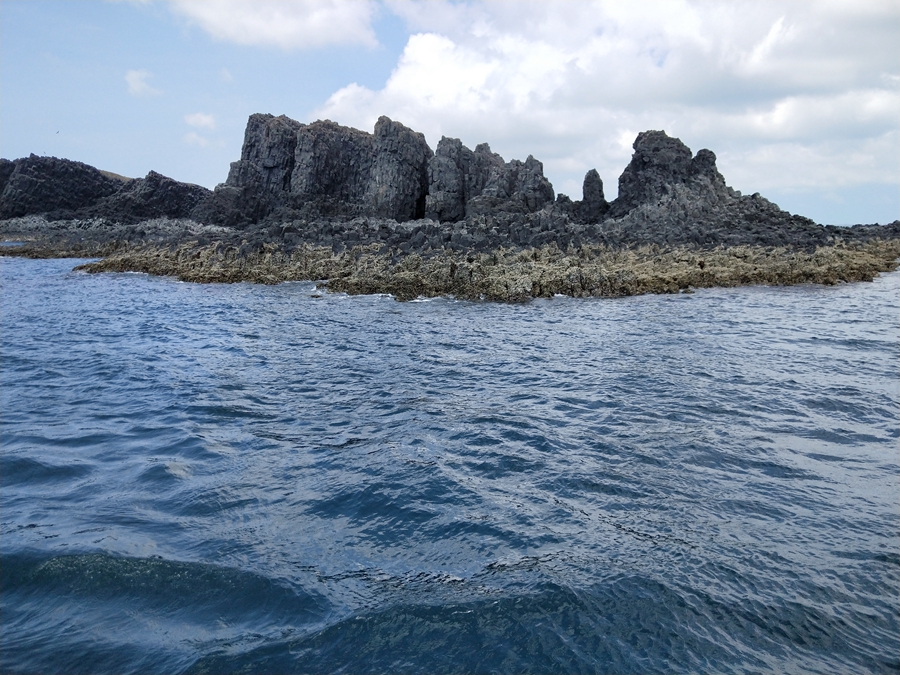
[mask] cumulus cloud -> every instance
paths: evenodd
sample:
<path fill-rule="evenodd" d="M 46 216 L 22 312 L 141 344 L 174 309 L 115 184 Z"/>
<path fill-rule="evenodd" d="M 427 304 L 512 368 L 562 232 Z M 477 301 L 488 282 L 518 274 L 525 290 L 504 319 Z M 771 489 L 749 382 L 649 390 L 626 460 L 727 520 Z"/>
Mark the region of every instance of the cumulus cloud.
<path fill-rule="evenodd" d="M 218 39 L 243 45 L 273 46 L 288 50 L 347 44 L 376 45 L 377 41 L 370 23 L 377 8 L 372 0 L 256 0 L 249 2 L 242 0 L 169 0 L 173 10 Z"/>
<path fill-rule="evenodd" d="M 127 90 L 130 95 L 138 97 L 154 96 L 162 94 L 161 91 L 151 86 L 148 81 L 152 77 L 152 73 L 146 70 L 128 70 L 125 76 L 125 80 L 127 84 Z"/>
<path fill-rule="evenodd" d="M 845 3 L 817 0 L 802 3 L 767 1 L 715 3 L 678 0 L 632 3 L 603 0 L 564 2 L 472 2 L 386 0 L 391 10 L 405 20 L 413 33 L 384 87 L 374 90 L 353 83 L 335 92 L 315 114 L 369 130 L 382 113 L 424 132 L 433 148 L 442 134 L 459 137 L 470 146 L 486 140 L 507 158 L 537 155 L 557 189 L 579 196 L 581 178 L 587 169 L 597 166 L 611 194 L 615 194 L 615 180 L 631 154 L 631 142 L 639 129 L 663 129 L 682 138 L 695 150 L 708 146 L 717 152 L 725 178 L 741 189 L 755 191 L 777 182 L 782 186 L 853 184 L 874 179 L 900 182 L 898 136 L 900 97 L 896 45 L 900 39 L 900 4 L 880 1 Z"/>
<path fill-rule="evenodd" d="M 213 115 L 196 112 L 198 113 L 189 114 L 184 117 L 186 123 L 190 126 L 202 129 L 214 130 L 216 125 L 216 121 Z"/>
<path fill-rule="evenodd" d="M 206 147 L 210 144 L 210 140 L 193 131 L 191 131 L 184 135 L 183 139 L 187 144 L 199 147 Z"/>

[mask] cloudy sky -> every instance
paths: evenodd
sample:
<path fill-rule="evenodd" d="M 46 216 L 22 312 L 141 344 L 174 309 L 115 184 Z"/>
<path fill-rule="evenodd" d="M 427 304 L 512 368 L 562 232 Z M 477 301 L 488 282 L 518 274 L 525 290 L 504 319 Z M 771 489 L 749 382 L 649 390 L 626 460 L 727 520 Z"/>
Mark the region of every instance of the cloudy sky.
<path fill-rule="evenodd" d="M 886 222 L 900 217 L 900 5 L 895 1 L 699 1 L 449 2 L 438 0 L 190 0 L 100 1 L 3 0 L 0 4 L 0 155 L 11 159 L 32 153 L 67 157 L 135 178 L 152 169 L 178 179 L 211 187 L 225 179 L 229 162 L 238 158 L 246 119 L 253 112 L 283 114 L 306 123 L 323 118 L 370 131 L 382 113 L 424 133 L 433 149 L 442 135 L 457 137 L 470 147 L 486 141 L 507 160 L 535 155 L 557 191 L 579 199 L 584 172 L 596 167 L 610 198 L 616 195 L 617 178 L 628 161 L 636 132 L 661 128 L 696 150 L 712 148 L 728 184 L 746 193 L 760 192 L 785 208 L 825 223 Z"/>

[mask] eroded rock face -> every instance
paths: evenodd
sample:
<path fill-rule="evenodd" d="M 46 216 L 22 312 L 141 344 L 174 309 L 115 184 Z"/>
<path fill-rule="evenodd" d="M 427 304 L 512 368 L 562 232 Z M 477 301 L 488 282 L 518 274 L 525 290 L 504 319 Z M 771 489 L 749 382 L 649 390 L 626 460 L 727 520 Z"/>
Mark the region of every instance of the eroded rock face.
<path fill-rule="evenodd" d="M 194 217 L 207 222 L 212 222 L 238 227 L 258 220 L 285 203 L 290 187 L 295 161 L 295 152 L 298 133 L 305 125 L 282 115 L 277 117 L 267 114 L 254 114 L 248 119 L 240 160 L 232 163 L 225 183 L 218 186 L 206 202 L 197 208 Z"/>
<path fill-rule="evenodd" d="M 665 131 L 643 131 L 634 140 L 634 154 L 619 179 L 619 196 L 612 204 L 608 214 L 612 218 L 620 218 L 640 208 L 644 209 L 666 204 L 671 206 L 673 201 L 685 203 L 680 205 L 691 210 L 697 203 L 721 205 L 736 200 L 740 195 L 725 185 L 725 179 L 716 167 L 716 155 L 710 150 L 701 150 L 693 157 L 690 149 L 678 139 L 669 137 Z"/>
<path fill-rule="evenodd" d="M 363 201 L 368 205 L 376 216 L 393 218 L 398 221 L 411 220 L 424 217 L 426 197 L 428 190 L 428 164 L 434 155 L 423 135 L 383 116 L 376 123 L 374 133 L 374 160 Z"/>
<path fill-rule="evenodd" d="M 124 184 L 119 180 L 105 176 L 96 168 L 79 162 L 51 157 L 40 157 L 33 154 L 28 157 L 5 163 L 0 170 L 0 179 L 5 173 L 6 177 L 0 199 L 0 220 L 36 213 L 43 213 L 64 210 L 68 211 L 88 207 L 113 194 Z"/>
<path fill-rule="evenodd" d="M 305 125 L 282 116 L 252 115 L 248 123 L 241 160 L 233 164 L 226 185 L 216 191 L 211 208 L 207 208 L 212 218 L 226 215 L 231 204 L 237 204 L 246 219 L 253 223 L 280 208 L 297 210 L 312 205 L 334 214 L 356 215 L 363 214 L 408 220 L 423 216 L 427 189 L 427 164 L 432 155 L 423 135 L 385 117 L 379 119 L 372 134 L 324 120 Z"/>
<path fill-rule="evenodd" d="M 669 137 L 664 131 L 647 131 L 639 133 L 633 145 L 634 151 L 633 157 L 619 179 L 619 191 L 617 199 L 613 202 L 610 215 L 614 217 L 623 215 L 640 205 L 650 203 L 669 194 L 671 186 L 687 183 L 692 175 L 692 154 L 690 149 L 678 139 Z"/>
<path fill-rule="evenodd" d="M 609 204 L 605 198 L 603 188 L 603 183 L 596 169 L 591 169 L 586 173 L 583 184 L 583 196 L 582 201 L 578 204 L 577 213 L 578 218 L 583 222 L 588 223 L 596 223 L 601 221 L 609 209 Z"/>
<path fill-rule="evenodd" d="M 455 138 L 442 137 L 435 153 L 428 166 L 428 190 L 425 213 L 428 218 L 441 222 L 456 222 L 465 217 L 469 201 L 481 195 L 492 176 L 502 176 L 505 164 L 501 156 L 492 152 L 486 143 L 477 145 L 474 152 Z"/>
<path fill-rule="evenodd" d="M 246 129 L 240 160 L 232 163 L 225 185 L 231 187 L 252 186 L 264 192 L 278 194 L 290 190 L 292 173 L 294 168 L 297 134 L 305 125 L 282 115 L 278 117 L 266 114 L 255 114 L 250 116 Z"/>
<path fill-rule="evenodd" d="M 190 218 L 197 207 L 210 197 L 211 191 L 199 185 L 183 183 L 151 170 L 144 179 L 131 180 L 115 193 L 79 215 L 82 217 L 95 215 L 124 223 L 132 223 L 161 217 L 178 218 Z"/>
<path fill-rule="evenodd" d="M 302 128 L 297 135 L 294 168 L 290 183 L 290 191 L 295 197 L 294 203 L 322 198 L 327 198 L 346 203 L 361 203 L 366 193 L 374 160 L 374 138 L 372 134 L 324 120 L 315 122 Z"/>
<path fill-rule="evenodd" d="M 642 132 L 635 141 L 633 158 L 619 180 L 619 198 L 608 204 L 599 174 L 593 169 L 585 174 L 582 199 L 574 202 L 563 194 L 553 203 L 554 190 L 543 174 L 543 166 L 534 157 L 506 162 L 485 143 L 470 151 L 459 139 L 443 137 L 433 154 L 422 135 L 383 116 L 371 134 L 323 120 L 306 125 L 282 116 L 254 115 L 249 119 L 240 160 L 233 163 L 226 182 L 211 192 L 199 186 L 182 183 L 153 172 L 139 180 L 120 180 L 79 162 L 32 156 L 14 161 L 0 160 L 0 219 L 45 213 L 44 222 L 91 218 L 98 231 L 109 228 L 111 241 L 122 227 L 137 232 L 134 222 L 157 218 L 189 218 L 200 223 L 241 228 L 228 235 L 262 245 L 280 241 L 288 247 L 312 244 L 343 250 L 360 244 L 377 245 L 400 255 L 449 249 L 482 251 L 553 244 L 561 249 L 599 243 L 618 248 L 646 244 L 708 248 L 723 245 L 791 246 L 805 249 L 869 235 L 869 231 L 822 227 L 805 218 L 788 213 L 758 195 L 744 196 L 728 187 L 716 166 L 716 154 L 704 149 L 693 155 L 685 144 L 661 131 Z M 871 237 L 886 237 L 900 227 L 896 222 L 890 229 L 874 228 Z"/>
<path fill-rule="evenodd" d="M 15 162 L 4 158 L 0 158 L 0 194 L 1 196 L 9 179 L 15 169 Z"/>
<path fill-rule="evenodd" d="M 473 152 L 457 139 L 443 137 L 428 167 L 428 193 L 425 212 L 428 218 L 442 222 L 456 222 L 468 215 L 489 214 L 500 210 L 527 213 L 539 210 L 554 199 L 553 187 L 544 176 L 542 163 L 530 155 L 525 162 L 514 160 L 507 163 L 486 144 L 479 144 Z"/>

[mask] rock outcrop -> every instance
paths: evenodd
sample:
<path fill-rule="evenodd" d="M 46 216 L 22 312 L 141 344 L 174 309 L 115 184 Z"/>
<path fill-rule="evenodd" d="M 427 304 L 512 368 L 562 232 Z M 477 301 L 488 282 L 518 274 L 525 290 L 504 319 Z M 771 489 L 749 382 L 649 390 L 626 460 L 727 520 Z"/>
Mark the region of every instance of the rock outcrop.
<path fill-rule="evenodd" d="M 433 154 L 421 134 L 383 116 L 370 134 L 325 120 L 304 124 L 285 117 L 256 114 L 248 120 L 240 159 L 232 164 L 226 181 L 213 191 L 150 172 L 144 179 L 119 179 L 81 163 L 34 155 L 13 161 L 0 160 L 0 214 L 6 232 L 25 231 L 30 239 L 50 221 L 72 220 L 72 241 L 85 242 L 89 238 L 101 248 L 152 236 L 144 224 L 153 219 L 187 219 L 214 228 L 202 235 L 240 243 L 241 250 L 315 245 L 343 251 L 363 244 L 400 256 L 414 253 L 433 255 L 442 250 L 481 252 L 554 246 L 562 250 L 597 244 L 619 249 L 647 244 L 704 249 L 720 246 L 784 246 L 812 251 L 818 246 L 900 237 L 900 224 L 849 228 L 823 227 L 806 218 L 788 213 L 759 195 L 745 196 L 727 186 L 716 166 L 716 154 L 703 148 L 694 155 L 685 144 L 661 131 L 644 131 L 635 140 L 633 157 L 620 178 L 618 199 L 608 203 L 599 174 L 593 169 L 586 173 L 580 202 L 555 194 L 537 159 L 506 161 L 485 143 L 469 150 L 459 139 L 443 137 Z M 20 217 L 44 214 L 29 225 Z"/>
<path fill-rule="evenodd" d="M 297 132 L 306 125 L 282 115 L 277 117 L 266 114 L 252 114 L 249 119 L 245 131 L 240 160 L 232 163 L 224 185 L 237 188 L 252 187 L 266 193 L 277 195 L 290 191 L 295 159 L 295 152 L 297 141 Z"/>
<path fill-rule="evenodd" d="M 748 244 L 777 246 L 788 245 L 809 248 L 829 243 L 838 232 L 823 227 L 806 218 L 788 213 L 759 195 L 745 196 L 727 186 L 716 166 L 716 155 L 705 148 L 692 155 L 691 150 L 678 139 L 669 137 L 664 131 L 647 131 L 639 134 L 634 143 L 634 155 L 619 180 L 619 197 L 612 203 L 601 228 L 604 240 L 613 245 L 650 242 L 662 245 L 726 246 Z"/>
<path fill-rule="evenodd" d="M 591 169 L 586 173 L 583 183 L 583 197 L 581 202 L 577 204 L 577 218 L 586 223 L 599 223 L 609 210 L 609 204 L 605 198 L 602 181 L 596 169 Z"/>
<path fill-rule="evenodd" d="M 687 190 L 704 202 L 728 202 L 740 195 L 726 186 L 724 179 L 717 169 L 715 153 L 703 148 L 694 156 L 689 148 L 679 139 L 670 137 L 663 131 L 646 131 L 639 133 L 633 145 L 634 153 L 630 162 L 619 178 L 619 195 L 611 205 L 608 216 L 614 218 L 622 217 L 641 206 L 657 204 Z"/>
<path fill-rule="evenodd" d="M 73 211 L 91 206 L 121 189 L 123 185 L 122 181 L 106 176 L 96 168 L 80 162 L 52 157 L 41 157 L 33 155 L 13 161 L 5 160 L 0 168 L 0 177 L 3 187 L 0 197 L 0 219 L 14 218 L 31 214 L 59 211 Z"/>
<path fill-rule="evenodd" d="M 327 120 L 305 125 L 283 116 L 253 115 L 247 125 L 241 160 L 232 164 L 226 184 L 217 188 L 212 204 L 202 209 L 208 219 L 228 222 L 228 213 L 238 209 L 240 222 L 252 223 L 280 210 L 295 216 L 297 211 L 352 216 L 361 214 L 392 218 L 399 221 L 414 219 L 423 216 L 427 191 L 427 166 L 432 153 L 423 135 L 385 117 L 379 118 L 373 134 L 340 125 Z"/>
<path fill-rule="evenodd" d="M 507 163 L 485 143 L 477 145 L 474 152 L 462 144 L 459 139 L 443 137 L 428 167 L 428 189 L 425 212 L 428 218 L 441 222 L 456 222 L 468 215 L 487 214 L 500 211 L 525 213 L 539 210 L 554 200 L 553 187 L 543 175 L 543 164 L 529 155 L 525 162 L 514 160 Z"/>
<path fill-rule="evenodd" d="M 197 207 L 210 198 L 211 191 L 199 185 L 183 183 L 151 170 L 145 178 L 131 180 L 124 184 L 118 191 L 89 208 L 77 211 L 79 217 L 102 217 L 114 221 L 128 224 L 167 216 L 174 219 L 191 217 Z"/>
<path fill-rule="evenodd" d="M 374 133 L 374 161 L 363 202 L 378 216 L 392 218 L 399 221 L 416 219 L 424 216 L 426 197 L 428 190 L 428 163 L 434 155 L 423 135 L 383 116 L 376 123 Z"/>

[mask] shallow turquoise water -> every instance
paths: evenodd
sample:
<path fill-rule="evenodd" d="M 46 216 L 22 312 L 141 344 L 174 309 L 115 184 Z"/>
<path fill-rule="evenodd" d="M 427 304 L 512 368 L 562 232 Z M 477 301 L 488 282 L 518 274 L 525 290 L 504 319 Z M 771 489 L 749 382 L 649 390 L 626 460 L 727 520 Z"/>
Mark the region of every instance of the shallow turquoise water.
<path fill-rule="evenodd" d="M 401 304 L 382 296 L 317 295 L 311 282 L 275 286 L 186 284 L 137 274 L 91 275 L 70 272 L 76 261 L 1 260 L 0 303 L 0 669 L 4 672 L 894 672 L 900 669 L 900 273 L 884 275 L 873 283 L 823 287 L 712 289 L 686 295 L 604 300 L 555 299 L 514 306 L 437 300 Z"/>

